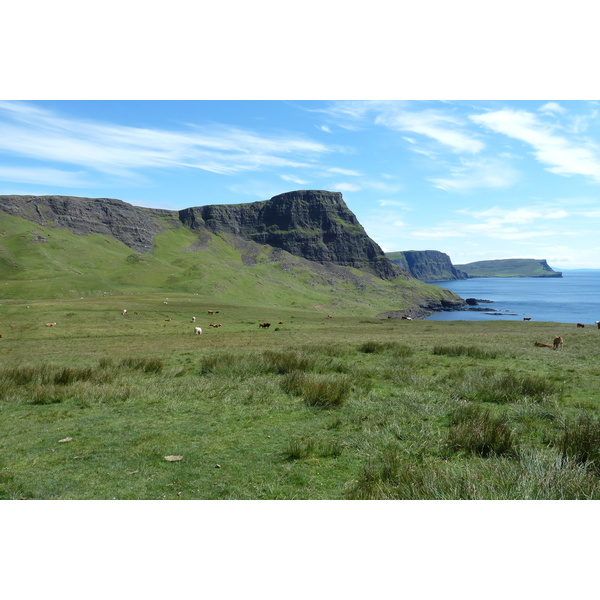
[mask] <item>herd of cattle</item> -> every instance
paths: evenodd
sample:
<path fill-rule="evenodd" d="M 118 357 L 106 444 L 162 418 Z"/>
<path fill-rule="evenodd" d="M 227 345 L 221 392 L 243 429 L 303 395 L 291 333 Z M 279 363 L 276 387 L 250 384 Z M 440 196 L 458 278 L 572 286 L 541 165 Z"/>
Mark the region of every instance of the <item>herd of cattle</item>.
<path fill-rule="evenodd" d="M 556 336 L 551 344 L 542 343 L 538 341 L 534 342 L 534 346 L 551 348 L 555 350 L 562 349 L 564 341 L 562 336 Z M 259 323 L 258 327 L 262 329 L 268 329 L 272 324 L 268 322 Z M 194 329 L 194 334 L 198 335 L 202 334 L 202 328 L 197 325 Z M 219 314 L 219 310 L 208 310 L 206 314 L 210 315 Z M 209 326 L 215 328 L 223 327 L 221 323 L 210 323 Z M 55 322 L 44 323 L 46 327 L 53 327 L 58 324 Z M 576 328 L 585 328 L 585 323 L 577 323 Z M 123 309 L 121 313 L 123 317 L 129 314 L 127 309 Z M 192 315 L 191 320 L 192 324 L 196 322 L 196 317 Z M 412 320 L 412 318 L 407 316 L 402 316 L 402 319 L 407 320 Z M 594 321 L 598 328 L 600 331 L 600 321 Z M 531 317 L 525 317 L 523 321 L 530 321 Z M 9 327 L 14 328 L 15 324 L 11 323 Z M 327 315 L 327 318 L 333 318 L 333 315 Z M 164 321 L 171 321 L 172 319 L 168 318 Z M 279 324 L 284 324 L 284 321 L 279 321 Z M 133 315 L 138 315 L 138 312 L 134 312 Z M 0 334 L 0 338 L 2 338 L 3 334 Z"/>

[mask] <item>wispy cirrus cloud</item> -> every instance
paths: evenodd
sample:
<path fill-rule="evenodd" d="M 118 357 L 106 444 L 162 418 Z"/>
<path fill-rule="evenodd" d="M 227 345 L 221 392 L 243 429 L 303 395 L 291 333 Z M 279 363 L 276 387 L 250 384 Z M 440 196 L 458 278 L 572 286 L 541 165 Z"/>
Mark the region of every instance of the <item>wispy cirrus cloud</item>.
<path fill-rule="evenodd" d="M 565 210 L 557 207 L 538 205 L 540 206 L 520 207 L 513 209 L 508 209 L 497 207 L 482 210 L 462 209 L 456 210 L 456 213 L 471 218 L 471 222 L 465 219 L 458 221 L 449 221 L 430 228 L 422 228 L 411 232 L 411 236 L 420 239 L 431 239 L 465 237 L 473 237 L 503 240 L 518 240 L 525 241 L 536 238 L 552 237 L 557 235 L 566 236 L 573 235 L 561 225 L 558 229 L 556 223 L 567 219 L 573 215 Z"/>
<path fill-rule="evenodd" d="M 519 178 L 518 172 L 505 161 L 495 158 L 482 159 L 475 160 L 463 160 L 459 166 L 451 167 L 449 176 L 429 179 L 435 187 L 443 190 L 463 192 L 478 188 L 504 188 L 513 185 Z"/>
<path fill-rule="evenodd" d="M 327 169 L 328 174 L 329 173 L 338 174 L 348 176 L 361 176 L 361 173 L 357 171 L 353 170 L 333 167 Z"/>
<path fill-rule="evenodd" d="M 22 102 L 0 102 L 0 152 L 32 159 L 64 163 L 108 174 L 126 177 L 132 176 L 139 170 L 151 168 L 192 168 L 223 174 L 229 174 L 273 168 L 304 168 L 314 166 L 318 158 L 334 150 L 322 144 L 296 134 L 282 135 L 266 135 L 227 126 L 201 127 L 192 125 L 180 130 L 149 129 L 64 118 L 54 112 Z"/>
<path fill-rule="evenodd" d="M 554 220 L 563 219 L 572 215 L 565 210 L 560 208 L 528 207 L 522 207 L 514 209 L 505 209 L 494 207 L 481 211 L 475 211 L 466 209 L 458 210 L 458 213 L 471 216 L 479 220 L 483 220 L 488 224 L 503 224 L 507 223 L 520 224 L 525 224 L 533 222 L 538 222 L 542 220 Z"/>
<path fill-rule="evenodd" d="M 485 146 L 476 136 L 471 133 L 467 132 L 462 121 L 453 115 L 439 110 L 427 110 L 414 112 L 403 110 L 385 110 L 375 118 L 375 123 L 403 132 L 410 132 L 423 135 L 436 141 L 448 147 L 453 151 L 459 153 L 477 154 L 483 150 Z M 415 143 L 414 139 L 408 138 L 409 143 Z"/>
<path fill-rule="evenodd" d="M 538 161 L 546 166 L 547 171 L 561 175 L 582 175 L 591 179 L 596 183 L 600 183 L 600 148 L 592 143 L 582 140 L 572 140 L 562 135 L 556 134 L 553 127 L 539 120 L 536 115 L 528 111 L 505 108 L 500 110 L 477 115 L 471 115 L 470 120 L 492 131 L 521 141 L 532 147 L 533 154 Z"/>
<path fill-rule="evenodd" d="M 81 187 L 89 184 L 89 181 L 82 172 L 78 172 L 64 171 L 59 169 L 43 168 L 7 167 L 0 166 L 0 180 L 9 182 L 57 186 L 62 187 Z"/>
<path fill-rule="evenodd" d="M 288 175 L 280 175 L 280 178 L 285 181 L 301 185 L 305 185 L 309 183 L 309 181 L 305 179 L 303 179 L 299 177 Z"/>
<path fill-rule="evenodd" d="M 332 189 L 335 191 L 344 192 L 350 192 L 359 191 L 362 189 L 361 186 L 353 183 L 345 182 L 340 182 L 332 185 Z"/>

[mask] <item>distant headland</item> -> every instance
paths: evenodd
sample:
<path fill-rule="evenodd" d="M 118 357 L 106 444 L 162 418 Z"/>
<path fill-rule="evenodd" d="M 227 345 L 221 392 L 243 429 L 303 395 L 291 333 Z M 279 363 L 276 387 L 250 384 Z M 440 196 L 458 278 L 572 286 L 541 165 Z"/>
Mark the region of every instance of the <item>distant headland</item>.
<path fill-rule="evenodd" d="M 455 265 L 456 269 L 466 273 L 469 278 L 496 277 L 562 277 L 562 272 L 553 270 L 548 264 L 546 260 L 530 259 L 500 259 L 494 260 L 479 261 L 465 264 Z"/>
<path fill-rule="evenodd" d="M 437 281 L 447 281 L 463 279 L 487 277 L 562 277 L 562 273 L 552 269 L 544 259 L 502 259 L 481 261 L 464 264 L 453 265 L 449 256 L 442 252 L 434 250 L 425 250 L 421 251 L 409 250 L 408 251 L 388 252 L 385 255 L 392 263 L 404 270 L 417 279 L 428 282 Z"/>

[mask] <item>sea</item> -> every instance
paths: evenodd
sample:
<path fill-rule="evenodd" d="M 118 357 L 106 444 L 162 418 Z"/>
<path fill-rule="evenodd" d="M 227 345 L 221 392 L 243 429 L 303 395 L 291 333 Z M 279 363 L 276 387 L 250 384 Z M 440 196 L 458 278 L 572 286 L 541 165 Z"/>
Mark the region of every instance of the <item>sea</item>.
<path fill-rule="evenodd" d="M 600 269 L 562 270 L 563 277 L 559 278 L 516 277 L 512 278 L 478 278 L 463 280 L 429 282 L 450 290 L 464 298 L 473 298 L 493 301 L 490 303 L 480 303 L 477 308 L 486 310 L 438 312 L 426 318 L 430 320 L 453 320 L 476 321 L 499 320 L 522 320 L 527 317 L 534 321 L 569 323 L 582 323 L 594 326 L 596 321 L 600 320 Z"/>

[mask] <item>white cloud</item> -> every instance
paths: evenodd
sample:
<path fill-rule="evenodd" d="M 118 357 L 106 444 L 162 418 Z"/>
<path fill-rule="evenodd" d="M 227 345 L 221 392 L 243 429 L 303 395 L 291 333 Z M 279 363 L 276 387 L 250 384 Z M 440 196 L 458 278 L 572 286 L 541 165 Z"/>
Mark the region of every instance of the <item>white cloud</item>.
<path fill-rule="evenodd" d="M 455 152 L 476 154 L 484 150 L 484 144 L 473 136 L 461 131 L 462 123 L 454 116 L 435 110 L 427 110 L 419 112 L 385 110 L 375 118 L 375 123 L 400 131 L 409 131 L 423 135 L 450 147 Z"/>
<path fill-rule="evenodd" d="M 556 102 L 547 102 L 543 106 L 539 108 L 539 112 L 550 114 L 562 114 L 566 112 L 566 109 Z"/>
<path fill-rule="evenodd" d="M 90 183 L 81 172 L 71 172 L 48 168 L 0 167 L 0 180 L 4 181 L 62 187 L 80 187 L 89 186 Z"/>
<path fill-rule="evenodd" d="M 345 192 L 349 192 L 360 191 L 362 188 L 358 185 L 352 183 L 343 182 L 332 185 L 334 191 Z"/>
<path fill-rule="evenodd" d="M 411 208 L 406 204 L 408 203 L 400 201 L 394 200 L 382 199 L 377 201 L 378 204 L 383 207 L 387 207 L 392 206 L 402 208 L 407 210 L 411 210 Z"/>
<path fill-rule="evenodd" d="M 471 120 L 493 131 L 524 142 L 532 146 L 534 155 L 538 161 L 549 166 L 545 167 L 550 172 L 562 175 L 571 175 L 575 174 L 587 176 L 596 182 L 600 183 L 600 162 L 599 149 L 591 144 L 582 142 L 578 144 L 554 133 L 551 127 L 539 121 L 535 115 L 523 110 L 503 109 L 498 111 L 477 115 L 471 115 Z"/>
<path fill-rule="evenodd" d="M 453 173 L 450 177 L 442 178 L 434 178 L 430 179 L 435 187 L 446 191 L 455 191 L 462 192 L 471 190 L 477 188 L 504 188 L 513 185 L 518 179 L 518 174 L 511 166 L 497 159 L 482 159 L 477 161 L 463 160 L 461 166 L 452 168 Z"/>
<path fill-rule="evenodd" d="M 206 128 L 192 126 L 182 131 L 155 130 L 92 122 L 80 119 L 65 119 L 53 112 L 20 102 L 0 102 L 0 152 L 42 160 L 67 163 L 114 175 L 129 176 L 137 169 L 152 168 L 195 168 L 221 174 L 260 170 L 275 167 L 288 167 L 293 168 L 314 166 L 315 159 L 333 150 L 320 143 L 295 135 L 260 135 L 253 132 L 225 126 Z"/>
<path fill-rule="evenodd" d="M 329 127 L 325 125 L 322 125 L 318 128 L 327 133 L 332 133 L 330 128 Z"/>
<path fill-rule="evenodd" d="M 456 211 L 461 214 L 465 214 L 477 219 L 485 222 L 490 225 L 492 224 L 497 225 L 510 223 L 517 224 L 524 224 L 546 220 L 550 220 L 563 219 L 571 215 L 563 209 L 547 209 L 539 207 L 523 207 L 515 209 L 503 209 L 495 207 L 482 211 L 460 210 Z"/>
<path fill-rule="evenodd" d="M 328 168 L 327 171 L 329 173 L 339 174 L 349 176 L 361 176 L 361 173 L 358 172 L 354 170 L 331 167 L 333 168 Z"/>
<path fill-rule="evenodd" d="M 305 185 L 309 183 L 310 183 L 308 180 L 304 180 L 294 176 L 286 175 L 279 175 L 282 180 L 301 185 Z"/>

